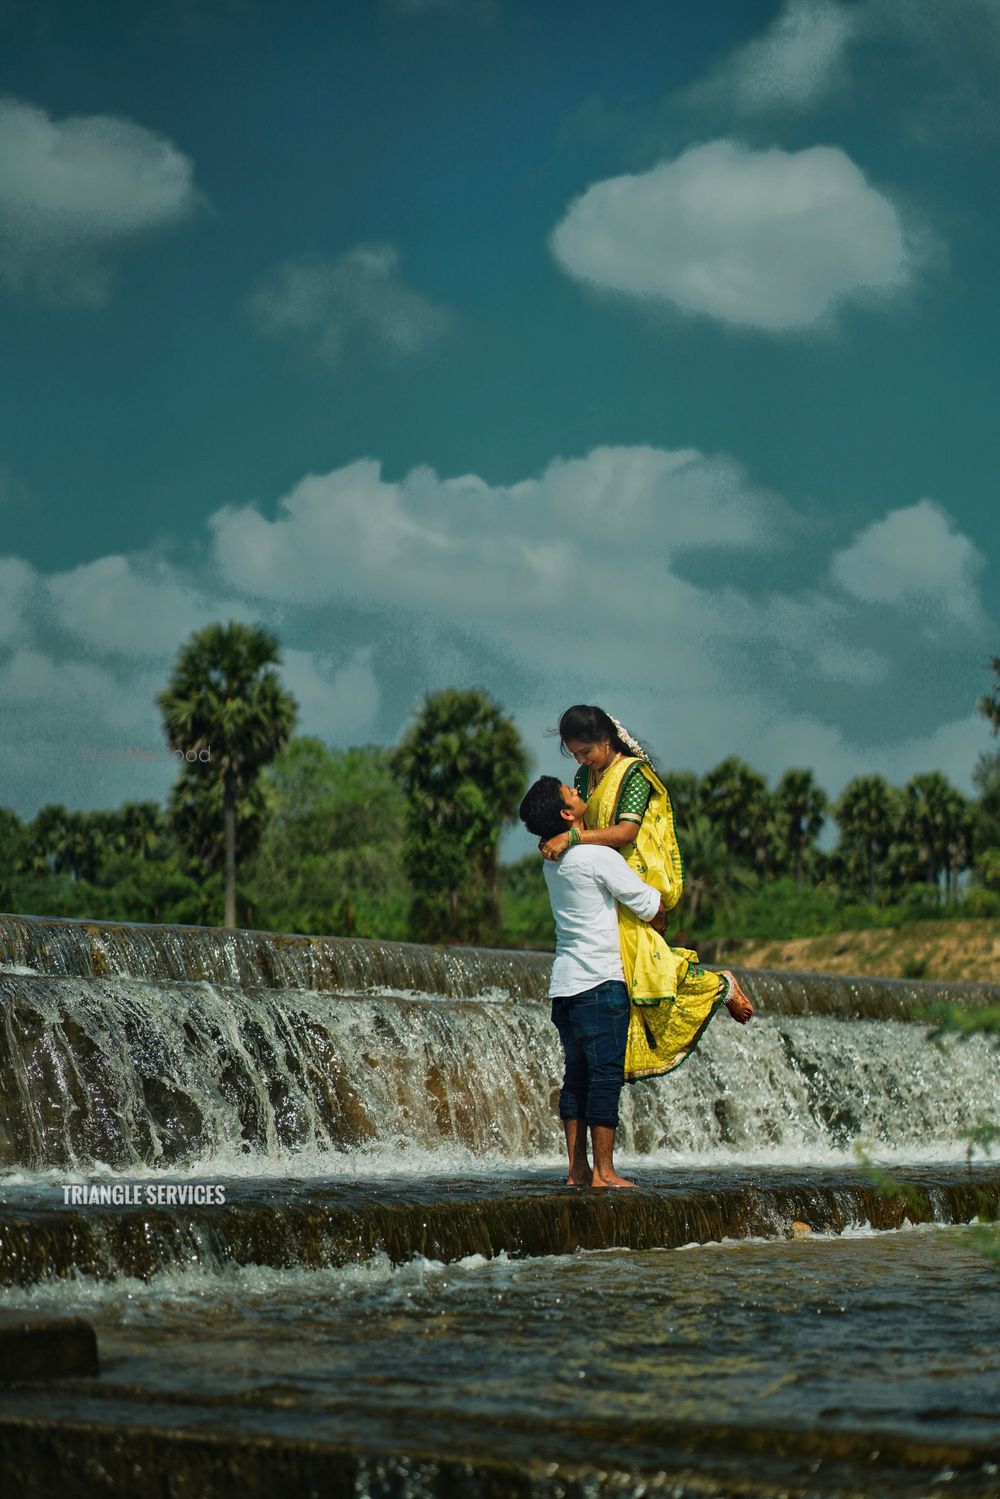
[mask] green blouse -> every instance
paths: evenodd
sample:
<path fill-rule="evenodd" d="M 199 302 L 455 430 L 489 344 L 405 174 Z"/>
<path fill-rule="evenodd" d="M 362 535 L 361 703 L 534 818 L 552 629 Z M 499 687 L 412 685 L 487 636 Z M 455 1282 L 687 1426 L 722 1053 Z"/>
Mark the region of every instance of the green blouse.
<path fill-rule="evenodd" d="M 630 821 L 641 824 L 651 793 L 651 788 L 641 770 L 640 764 L 636 761 L 625 774 L 620 788 L 615 813 L 615 822 Z M 574 779 L 575 788 L 584 800 L 588 799 L 589 772 L 587 766 L 579 766 Z"/>

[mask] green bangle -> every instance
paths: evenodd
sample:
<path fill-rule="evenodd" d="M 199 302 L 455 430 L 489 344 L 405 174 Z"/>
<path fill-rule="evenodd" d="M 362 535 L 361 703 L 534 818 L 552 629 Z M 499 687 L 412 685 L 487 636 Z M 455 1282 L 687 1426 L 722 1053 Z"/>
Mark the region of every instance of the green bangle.
<path fill-rule="evenodd" d="M 578 828 L 575 824 L 569 831 L 568 835 L 569 839 L 568 848 L 581 843 L 581 836 Z"/>

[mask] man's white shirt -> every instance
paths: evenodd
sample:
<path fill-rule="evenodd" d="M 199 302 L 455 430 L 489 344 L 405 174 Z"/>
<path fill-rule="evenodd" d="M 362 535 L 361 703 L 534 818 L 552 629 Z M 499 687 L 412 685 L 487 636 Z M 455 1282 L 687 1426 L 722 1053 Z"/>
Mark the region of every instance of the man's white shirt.
<path fill-rule="evenodd" d="M 640 919 L 649 920 L 659 908 L 660 894 L 638 877 L 616 850 L 594 844 L 576 844 L 557 861 L 544 861 L 544 871 L 556 928 L 556 953 L 549 986 L 550 997 L 576 995 L 607 981 L 623 981 L 616 902 L 626 904 Z"/>

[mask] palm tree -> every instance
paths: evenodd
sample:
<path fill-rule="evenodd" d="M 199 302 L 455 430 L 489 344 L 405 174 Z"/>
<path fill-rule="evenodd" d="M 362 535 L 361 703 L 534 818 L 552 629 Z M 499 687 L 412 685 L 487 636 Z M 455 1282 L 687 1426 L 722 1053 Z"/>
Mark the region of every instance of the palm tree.
<path fill-rule="evenodd" d="M 796 883 L 802 883 L 805 860 L 822 828 L 828 807 L 827 795 L 816 785 L 812 771 L 791 769 L 783 774 L 774 792 L 775 813 L 779 847 L 791 862 Z"/>
<path fill-rule="evenodd" d="M 100 811 L 88 812 L 77 812 L 69 814 L 69 832 L 66 844 L 65 861 L 74 879 L 87 881 L 92 883 L 97 880 L 104 851 L 113 846 L 113 834 L 114 814 Z"/>
<path fill-rule="evenodd" d="M 187 756 L 184 773 L 190 777 L 189 788 L 200 788 L 207 798 L 212 787 L 221 788 L 225 861 L 225 927 L 236 926 L 236 803 L 255 786 L 260 771 L 284 747 L 296 719 L 297 705 L 272 668 L 280 664 L 277 639 L 264 630 L 233 621 L 227 625 L 213 624 L 194 634 L 181 650 L 167 689 L 157 697 L 169 746 Z"/>
<path fill-rule="evenodd" d="M 684 884 L 683 907 L 683 926 L 690 929 L 695 927 L 700 913 L 705 909 L 724 911 L 730 907 L 737 896 L 754 888 L 756 880 L 752 872 L 733 855 L 717 826 L 703 813 L 697 813 L 686 822 L 683 832 Z"/>
<path fill-rule="evenodd" d="M 143 861 L 153 858 L 160 848 L 166 831 L 163 815 L 156 802 L 129 802 L 122 805 L 117 814 L 119 837 L 123 851 Z"/>
<path fill-rule="evenodd" d="M 742 864 L 766 878 L 774 846 L 774 807 L 765 779 L 737 756 L 730 756 L 703 777 L 699 787 L 698 806 L 718 830 L 729 852 Z"/>
<path fill-rule="evenodd" d="M 41 808 L 26 829 L 26 839 L 27 847 L 25 857 L 26 872 L 41 875 L 65 873 L 70 869 L 69 855 L 73 826 L 73 816 L 62 804 L 50 804 Z"/>
<path fill-rule="evenodd" d="M 225 819 L 224 786 L 218 777 L 209 778 L 186 765 L 170 790 L 167 809 L 169 825 L 177 841 L 196 873 L 212 875 L 225 867 L 226 847 L 224 835 Z M 264 788 L 260 779 L 248 786 L 237 798 L 235 808 L 235 844 L 239 851 L 241 864 L 256 850 L 267 820 Z"/>
<path fill-rule="evenodd" d="M 489 941 L 499 938 L 497 844 L 503 824 L 514 819 L 524 788 L 529 761 L 515 725 L 483 690 L 449 688 L 426 696 L 411 729 L 393 754 L 392 768 L 408 799 L 404 863 L 412 884 L 411 929 L 416 940 Z"/>
<path fill-rule="evenodd" d="M 873 904 L 899 825 L 899 796 L 880 775 L 857 777 L 846 786 L 835 806 L 835 815 L 840 831 L 838 850 L 839 860 L 847 875 L 862 885 Z"/>
<path fill-rule="evenodd" d="M 928 884 L 937 885 L 941 874 L 945 875 L 948 895 L 960 869 L 967 866 L 966 846 L 969 842 L 970 814 L 966 800 L 940 772 L 930 772 L 912 777 L 903 791 L 906 821 L 918 845 Z"/>
<path fill-rule="evenodd" d="M 695 815 L 698 809 L 699 783 L 697 775 L 693 772 L 681 770 L 668 772 L 663 778 L 669 792 L 672 809 L 678 827 L 686 826 Z"/>

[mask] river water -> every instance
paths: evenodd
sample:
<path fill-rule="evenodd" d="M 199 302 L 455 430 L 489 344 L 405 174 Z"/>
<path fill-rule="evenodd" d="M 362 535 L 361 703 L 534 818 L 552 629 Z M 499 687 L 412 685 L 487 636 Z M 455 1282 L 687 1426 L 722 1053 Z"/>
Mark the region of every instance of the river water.
<path fill-rule="evenodd" d="M 640 1184 L 636 1192 L 605 1194 L 563 1188 L 555 1100 L 560 1058 L 544 1000 L 545 960 L 384 946 L 0 918 L 0 1313 L 87 1317 L 99 1334 L 101 1378 L 50 1386 L 42 1405 L 63 1427 L 319 1444 L 351 1454 L 344 1493 L 373 1496 L 633 1494 L 1000 1494 L 1000 1278 L 968 1221 L 998 1213 L 1000 1169 L 969 1165 L 964 1135 L 1000 1103 L 996 1050 L 981 1038 L 940 1050 L 911 1016 L 954 992 L 842 980 L 748 976 L 760 1013 L 746 1029 L 720 1016 L 676 1077 L 626 1090 L 620 1161 Z M 225 1205 L 148 1203 L 147 1188 L 196 1183 L 224 1188 Z M 0 1423 L 35 1419 L 42 1396 L 26 1385 L 0 1398 Z M 127 1187 L 139 1204 L 66 1202 L 71 1186 Z M 886 1165 L 896 1183 L 879 1186 L 858 1150 Z M 964 1003 L 996 1002 L 996 991 L 970 986 Z"/>

